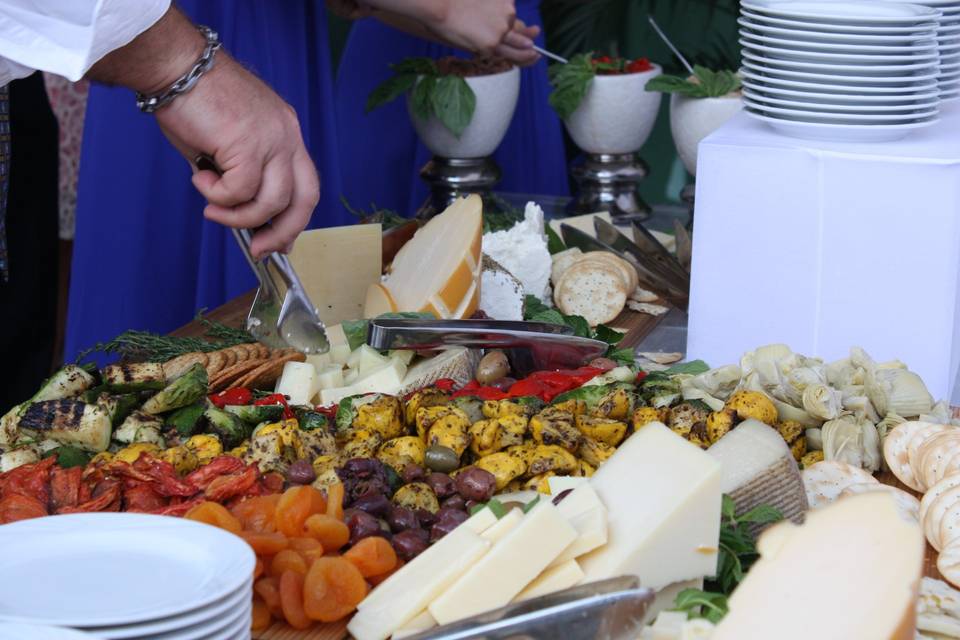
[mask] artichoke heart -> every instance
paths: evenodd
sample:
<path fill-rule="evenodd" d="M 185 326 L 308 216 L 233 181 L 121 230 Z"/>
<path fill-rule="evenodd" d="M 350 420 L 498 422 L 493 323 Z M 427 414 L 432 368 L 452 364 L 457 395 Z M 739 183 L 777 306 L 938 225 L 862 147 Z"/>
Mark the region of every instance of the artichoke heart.
<path fill-rule="evenodd" d="M 842 393 L 821 383 L 816 383 L 806 387 L 802 395 L 802 405 L 804 410 L 813 417 L 826 421 L 839 417 L 842 407 L 841 399 Z"/>
<path fill-rule="evenodd" d="M 838 460 L 873 471 L 879 470 L 881 457 L 880 448 L 880 439 L 875 426 L 868 420 L 851 416 L 844 416 L 823 424 L 822 431 L 822 443 L 825 460 Z"/>
<path fill-rule="evenodd" d="M 933 400 L 921 378 L 915 373 L 905 369 L 895 368 L 885 369 L 877 368 L 873 370 L 867 370 L 865 385 L 866 394 L 880 415 L 886 415 L 890 411 L 906 418 L 910 418 L 929 413 L 934 405 Z"/>

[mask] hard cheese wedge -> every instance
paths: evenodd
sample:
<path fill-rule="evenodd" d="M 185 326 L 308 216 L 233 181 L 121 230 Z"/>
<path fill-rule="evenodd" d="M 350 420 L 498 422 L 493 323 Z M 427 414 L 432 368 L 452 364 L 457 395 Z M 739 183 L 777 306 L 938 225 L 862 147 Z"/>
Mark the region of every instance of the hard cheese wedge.
<path fill-rule="evenodd" d="M 708 454 L 720 462 L 722 471 L 721 490 L 733 498 L 740 512 L 744 512 L 764 503 L 777 508 L 786 518 L 799 522 L 808 506 L 805 490 L 797 465 L 786 443 L 776 430 L 761 422 L 751 419 L 742 423 L 725 435 L 707 450 Z"/>
<path fill-rule="evenodd" d="M 560 512 L 577 529 L 578 537 L 554 561 L 550 566 L 556 566 L 583 555 L 606 544 L 608 539 L 607 522 L 607 511 L 595 490 L 588 482 L 577 484 L 575 489 L 565 496 L 558 505 Z M 566 486 L 568 483 L 560 482 L 559 487 Z M 582 478 L 572 478 L 577 481 Z"/>
<path fill-rule="evenodd" d="M 521 601 L 545 595 L 575 586 L 583 579 L 584 574 L 576 560 L 571 559 L 547 569 L 543 572 L 515 598 L 515 601 Z"/>
<path fill-rule="evenodd" d="M 515 528 L 494 545 L 492 549 L 465 574 L 430 604 L 429 610 L 439 624 L 446 624 L 506 605 L 541 573 L 559 553 L 576 538 L 576 532 L 554 505 L 548 502 L 533 508 Z"/>
<path fill-rule="evenodd" d="M 721 498 L 721 465 L 696 446 L 674 433 L 662 424 L 654 421 L 629 437 L 591 479 L 591 483 L 608 511 L 608 544 L 578 559 L 588 582 L 623 575 L 637 575 L 642 586 L 658 589 L 675 582 L 714 575 L 717 562 Z"/>
<path fill-rule="evenodd" d="M 319 388 L 319 383 L 316 370 L 313 364 L 306 362 L 286 362 L 274 392 L 288 396 L 290 404 L 299 405 L 308 405 Z"/>
<path fill-rule="evenodd" d="M 712 640 L 741 640 L 745 638 L 776 638 L 780 640 L 846 640 L 855 638 L 877 640 L 912 640 L 915 636 L 916 603 L 924 556 L 924 540 L 919 525 L 901 517 L 892 496 L 885 493 L 868 493 L 844 498 L 829 506 L 809 512 L 802 527 L 785 522 L 769 530 L 777 539 L 776 544 L 761 544 L 762 555 L 729 599 L 730 611 L 715 630 Z"/>
<path fill-rule="evenodd" d="M 396 631 L 392 634 L 392 640 L 397 640 L 421 633 L 437 626 L 436 622 L 428 611 L 424 611 L 406 624 L 403 628 Z"/>
<path fill-rule="evenodd" d="M 465 318 L 473 314 L 479 302 L 479 285 L 481 270 L 482 203 L 478 194 L 459 199 L 417 231 L 413 238 L 404 245 L 395 257 L 389 275 L 383 284 L 399 311 L 414 311 L 429 312 L 440 318 Z"/>
<path fill-rule="evenodd" d="M 364 318 L 374 318 L 385 313 L 396 312 L 398 309 L 395 301 L 387 288 L 379 282 L 370 284 L 367 290 L 364 308 Z"/>

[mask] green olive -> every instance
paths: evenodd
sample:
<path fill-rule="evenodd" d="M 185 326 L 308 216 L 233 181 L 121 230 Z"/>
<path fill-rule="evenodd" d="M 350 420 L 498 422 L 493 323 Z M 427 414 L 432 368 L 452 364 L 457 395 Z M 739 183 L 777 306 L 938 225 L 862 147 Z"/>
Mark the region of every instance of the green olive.
<path fill-rule="evenodd" d="M 460 461 L 459 457 L 454 450 L 448 447 L 434 444 L 427 448 L 425 454 L 425 466 L 435 472 L 448 473 L 457 469 L 460 465 Z"/>
<path fill-rule="evenodd" d="M 510 373 L 510 368 L 508 360 L 503 351 L 493 350 L 485 354 L 478 364 L 475 377 L 478 382 L 485 385 L 502 378 L 506 376 Z"/>

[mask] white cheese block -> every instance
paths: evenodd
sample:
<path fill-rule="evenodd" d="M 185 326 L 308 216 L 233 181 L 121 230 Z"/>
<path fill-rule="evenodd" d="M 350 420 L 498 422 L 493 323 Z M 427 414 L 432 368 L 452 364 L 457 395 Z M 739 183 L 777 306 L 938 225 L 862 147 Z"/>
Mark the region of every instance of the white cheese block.
<path fill-rule="evenodd" d="M 305 361 L 313 365 L 315 369 L 319 372 L 324 368 L 332 364 L 331 353 L 328 351 L 327 353 L 319 354 L 309 354 L 305 356 Z"/>
<path fill-rule="evenodd" d="M 570 519 L 582 513 L 596 509 L 603 509 L 605 505 L 598 495 L 597 491 L 590 482 L 581 484 L 568 494 L 559 502 L 558 507 L 563 515 L 567 518 Z"/>
<path fill-rule="evenodd" d="M 346 361 L 346 366 L 351 369 L 359 370 L 359 365 L 362 354 L 361 348 L 357 348 L 351 352 L 349 356 Z"/>
<path fill-rule="evenodd" d="M 572 226 L 585 233 L 593 237 L 596 237 L 595 227 L 593 222 L 594 218 L 600 218 L 607 222 L 612 224 L 612 220 L 609 212 L 599 212 L 595 213 L 569 217 L 552 219 L 549 224 L 558 236 L 562 236 L 560 225 L 565 224 Z"/>
<path fill-rule="evenodd" d="M 462 385 L 473 379 L 475 370 L 481 356 L 479 350 L 460 347 L 453 347 L 440 352 L 431 358 L 423 359 L 409 367 L 398 393 L 402 394 L 421 389 L 432 384 L 437 380 L 443 378 L 449 378 Z"/>
<path fill-rule="evenodd" d="M 546 569 L 517 596 L 514 601 L 518 602 L 563 590 L 578 585 L 585 575 L 576 560 L 572 559 Z"/>
<path fill-rule="evenodd" d="M 542 300 L 550 300 L 550 279 L 552 260 L 547 247 L 543 210 L 533 202 L 526 204 L 524 220 L 506 230 L 483 234 L 483 252 L 514 276 L 523 286 L 525 294 L 533 295 Z"/>
<path fill-rule="evenodd" d="M 607 517 L 606 509 L 602 506 L 577 514 L 568 520 L 578 532 L 578 538 L 568 546 L 553 562 L 550 566 L 555 566 L 579 557 L 604 545 L 608 540 Z"/>
<path fill-rule="evenodd" d="M 326 327 L 327 338 L 331 348 L 336 346 L 347 345 L 349 344 L 344 330 L 342 324 L 337 324 Z"/>
<path fill-rule="evenodd" d="M 575 539 L 577 533 L 552 503 L 547 502 L 534 507 L 515 528 L 504 537 L 464 575 L 429 605 L 429 610 L 439 624 L 445 624 L 498 608 L 507 604 L 539 575 L 559 553 Z"/>
<path fill-rule="evenodd" d="M 855 638 L 879 640 L 913 640 L 918 592 L 924 557 L 924 540 L 919 524 L 905 519 L 900 515 L 893 497 L 885 493 L 868 493 L 847 497 L 835 503 L 808 513 L 803 526 L 785 522 L 770 529 L 770 533 L 777 532 L 778 545 L 761 545 L 763 554 L 729 599 L 730 611 L 716 628 L 712 640 L 740 640 L 744 638 L 776 638 L 780 640 L 845 640 Z"/>
<path fill-rule="evenodd" d="M 317 377 L 318 388 L 322 390 L 345 386 L 342 367 L 338 364 L 329 364 L 318 370 Z"/>
<path fill-rule="evenodd" d="M 344 398 L 358 394 L 352 386 L 343 386 L 326 389 L 321 389 L 319 393 L 319 400 L 318 404 L 322 406 L 329 406 L 335 404 L 339 404 Z"/>
<path fill-rule="evenodd" d="M 490 544 L 468 527 L 460 526 L 448 534 L 377 587 L 362 601 L 347 628 L 356 640 L 383 640 L 418 616 L 430 603 L 470 570 L 489 550 Z"/>
<path fill-rule="evenodd" d="M 717 565 L 721 500 L 721 465 L 703 451 L 660 423 L 653 422 L 630 436 L 593 476 L 590 483 L 608 511 L 608 541 L 606 545 L 579 558 L 588 582 L 623 575 L 636 575 L 643 586 L 658 589 L 671 583 L 714 575 Z"/>
<path fill-rule="evenodd" d="M 569 489 L 575 489 L 582 485 L 589 484 L 589 478 L 585 477 L 563 476 L 553 476 L 548 478 L 548 484 L 551 495 L 555 496 Z"/>
<path fill-rule="evenodd" d="M 373 392 L 393 394 L 399 389 L 406 374 L 406 366 L 400 360 L 388 359 L 378 367 L 366 371 L 360 370 L 360 375 L 352 384 L 360 393 Z"/>
<path fill-rule="evenodd" d="M 465 521 L 460 526 L 469 529 L 478 534 L 483 534 L 491 527 L 498 523 L 498 519 L 491 509 L 487 508 L 480 510 Z"/>
<path fill-rule="evenodd" d="M 761 422 L 751 419 L 745 421 L 725 435 L 708 449 L 707 453 L 720 463 L 722 472 L 721 491 L 733 497 L 739 513 L 743 513 L 761 504 L 766 504 L 777 508 L 787 519 L 800 522 L 808 507 L 807 497 L 798 467 L 786 443 L 775 429 Z"/>
<path fill-rule="evenodd" d="M 388 351 L 388 357 L 401 360 L 404 364 L 409 366 L 416 355 L 415 350 L 403 349 L 399 349 L 395 350 Z"/>
<path fill-rule="evenodd" d="M 331 362 L 345 366 L 352 352 L 348 344 L 337 344 L 330 347 L 329 355 Z"/>
<path fill-rule="evenodd" d="M 370 372 L 379 368 L 388 363 L 390 359 L 381 355 L 377 350 L 365 344 L 360 346 L 358 350 L 359 356 L 356 367 L 359 371 L 361 377 Z"/>
<path fill-rule="evenodd" d="M 499 320 L 519 321 L 523 320 L 524 290 L 522 283 L 501 265 L 485 254 L 482 263 L 480 309 L 492 319 Z"/>
<path fill-rule="evenodd" d="M 424 632 L 438 625 L 428 610 L 423 612 L 406 624 L 403 628 L 396 631 L 392 634 L 392 639 L 397 640 Z"/>
<path fill-rule="evenodd" d="M 344 373 L 344 383 L 347 385 L 351 385 L 356 382 L 359 377 L 359 369 L 347 369 Z"/>
<path fill-rule="evenodd" d="M 498 520 L 497 523 L 491 526 L 482 533 L 481 537 L 494 544 L 500 541 L 503 537 L 517 526 L 523 518 L 523 513 L 521 509 L 514 508 Z"/>
<path fill-rule="evenodd" d="M 290 405 L 308 405 L 319 389 L 316 370 L 313 364 L 306 362 L 286 362 L 274 392 L 288 396 Z"/>

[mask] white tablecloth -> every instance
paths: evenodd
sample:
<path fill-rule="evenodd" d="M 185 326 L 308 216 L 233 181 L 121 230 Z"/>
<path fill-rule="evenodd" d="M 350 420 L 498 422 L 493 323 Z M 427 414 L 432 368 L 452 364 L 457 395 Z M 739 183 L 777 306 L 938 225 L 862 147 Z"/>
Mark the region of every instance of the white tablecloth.
<path fill-rule="evenodd" d="M 743 352 L 765 343 L 784 342 L 800 353 L 828 358 L 843 357 L 853 345 L 862 346 L 878 360 L 898 358 L 922 375 L 936 398 L 949 398 L 960 364 L 960 141 L 960 104 L 945 104 L 940 123 L 895 142 L 853 143 L 810 141 L 786 137 L 741 113 L 701 143 L 697 181 L 688 353 L 717 365 L 736 361 Z"/>

